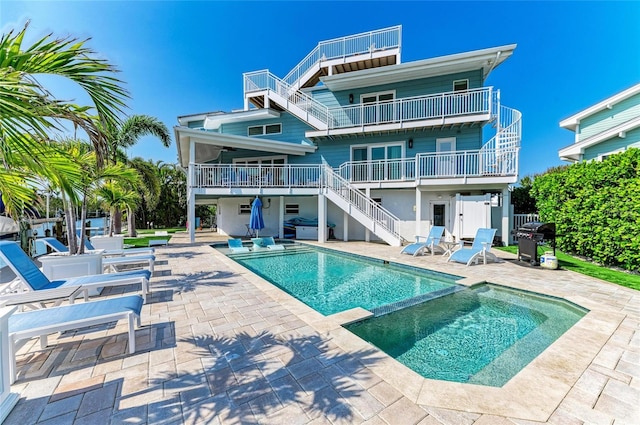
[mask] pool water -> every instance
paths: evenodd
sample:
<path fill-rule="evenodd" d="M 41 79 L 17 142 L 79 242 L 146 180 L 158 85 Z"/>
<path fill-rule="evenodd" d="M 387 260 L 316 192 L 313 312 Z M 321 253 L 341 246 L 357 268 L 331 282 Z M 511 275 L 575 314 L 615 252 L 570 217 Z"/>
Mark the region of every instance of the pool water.
<path fill-rule="evenodd" d="M 483 284 L 385 315 L 367 319 L 344 327 L 377 347 L 426 378 L 499 387 L 508 381 L 586 314 L 587 310 L 566 301 L 529 292 L 515 290 L 491 284 Z"/>
<path fill-rule="evenodd" d="M 461 277 L 408 266 L 386 262 L 356 255 L 342 253 L 315 247 L 299 247 L 287 245 L 286 251 L 269 252 L 263 251 L 244 254 L 229 254 L 230 258 L 282 289 L 324 315 L 328 315 L 358 307 L 373 311 L 386 308 L 403 307 L 407 304 L 406 300 L 413 300 L 414 304 L 446 291 L 454 291 L 462 288 L 454 283 Z"/>

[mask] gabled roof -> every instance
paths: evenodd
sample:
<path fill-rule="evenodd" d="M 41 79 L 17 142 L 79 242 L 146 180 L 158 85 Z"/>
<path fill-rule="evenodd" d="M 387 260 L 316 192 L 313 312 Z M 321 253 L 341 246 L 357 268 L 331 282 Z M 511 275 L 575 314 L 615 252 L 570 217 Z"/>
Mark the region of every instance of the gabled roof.
<path fill-rule="evenodd" d="M 502 46 L 438 57 L 383 67 L 351 72 L 330 76 L 321 77 L 321 80 L 327 88 L 334 91 L 373 86 L 435 76 L 481 69 L 483 70 L 483 79 L 487 77 L 492 70 L 513 54 L 516 44 Z"/>
<path fill-rule="evenodd" d="M 596 113 L 605 109 L 611 109 L 612 106 L 636 94 L 640 93 L 640 83 L 639 83 L 600 102 L 578 113 L 567 118 L 560 122 L 560 127 L 575 131 L 581 120 Z"/>
<path fill-rule="evenodd" d="M 561 160 L 570 161 L 579 161 L 586 148 L 615 137 L 626 137 L 626 132 L 633 130 L 640 127 L 640 117 L 636 117 L 615 127 L 594 135 L 579 142 L 574 143 L 566 147 L 559 150 L 559 155 Z"/>
<path fill-rule="evenodd" d="M 302 155 L 316 151 L 316 146 L 305 143 L 296 143 L 284 142 L 261 138 L 232 135 L 198 129 L 194 129 L 182 126 L 175 126 L 174 131 L 178 152 L 179 162 L 182 167 L 187 168 L 189 164 L 191 141 L 194 141 L 198 146 L 194 155 L 196 163 L 203 163 L 217 159 L 221 152 L 229 148 L 245 149 L 293 155 Z"/>

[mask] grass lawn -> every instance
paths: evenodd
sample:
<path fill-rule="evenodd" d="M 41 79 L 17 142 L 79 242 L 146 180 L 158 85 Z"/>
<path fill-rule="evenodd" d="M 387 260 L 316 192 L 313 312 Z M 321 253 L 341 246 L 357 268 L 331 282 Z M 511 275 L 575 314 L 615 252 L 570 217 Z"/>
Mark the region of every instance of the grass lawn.
<path fill-rule="evenodd" d="M 631 288 L 636 290 L 640 290 L 640 275 L 632 274 L 614 270 L 585 261 L 573 257 L 556 250 L 556 255 L 560 267 L 569 270 L 573 271 L 619 285 Z M 497 247 L 497 249 L 517 254 L 517 245 L 513 245 L 506 247 Z M 541 255 L 550 248 L 547 247 L 538 247 L 538 252 Z"/>
<path fill-rule="evenodd" d="M 157 231 L 166 231 L 170 235 L 178 231 L 185 231 L 185 228 L 168 228 L 164 229 L 137 229 L 138 237 L 134 238 L 125 238 L 124 243 L 133 247 L 149 247 L 149 240 L 158 240 L 162 239 L 166 240 L 170 239 L 170 236 L 156 236 L 155 233 Z"/>

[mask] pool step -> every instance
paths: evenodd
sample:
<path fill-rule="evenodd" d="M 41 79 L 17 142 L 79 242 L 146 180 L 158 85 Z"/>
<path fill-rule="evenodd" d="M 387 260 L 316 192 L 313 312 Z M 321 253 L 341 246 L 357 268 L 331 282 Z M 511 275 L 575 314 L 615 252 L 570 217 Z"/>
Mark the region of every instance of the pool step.
<path fill-rule="evenodd" d="M 428 301 L 443 297 L 463 290 L 468 288 L 466 286 L 458 285 L 454 285 L 451 287 L 442 289 L 424 294 L 411 298 L 400 301 L 375 308 L 371 310 L 375 318 L 376 317 L 384 315 Z"/>

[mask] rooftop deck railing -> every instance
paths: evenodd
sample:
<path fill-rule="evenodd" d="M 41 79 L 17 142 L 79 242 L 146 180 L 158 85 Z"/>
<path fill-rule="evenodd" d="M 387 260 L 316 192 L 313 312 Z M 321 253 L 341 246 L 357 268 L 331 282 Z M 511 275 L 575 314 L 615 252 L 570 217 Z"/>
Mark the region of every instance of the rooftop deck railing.
<path fill-rule="evenodd" d="M 283 81 L 292 86 L 293 86 L 315 65 L 322 60 L 329 60 L 369 53 L 373 51 L 400 48 L 401 42 L 401 25 L 382 29 L 320 42 L 306 57 L 283 78 Z"/>
<path fill-rule="evenodd" d="M 443 119 L 447 117 L 481 114 L 490 114 L 493 107 L 493 86 L 463 91 L 447 92 L 424 96 L 409 97 L 380 102 L 341 107 L 328 108 L 329 116 L 333 118 L 329 124 L 330 129 L 357 127 L 368 125 L 374 125 L 434 119 Z"/>

